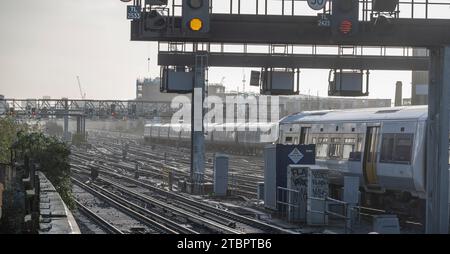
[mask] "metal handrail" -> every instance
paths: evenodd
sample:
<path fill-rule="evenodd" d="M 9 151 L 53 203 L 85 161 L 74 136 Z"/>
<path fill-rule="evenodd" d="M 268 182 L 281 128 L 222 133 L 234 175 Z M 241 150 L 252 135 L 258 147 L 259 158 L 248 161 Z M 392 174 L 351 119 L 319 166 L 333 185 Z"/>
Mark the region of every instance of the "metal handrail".
<path fill-rule="evenodd" d="M 293 16 L 316 16 L 319 14 L 329 14 L 332 8 L 332 1 L 330 0 L 328 2 L 322 10 L 314 11 L 309 8 L 306 0 L 257 0 L 253 2 L 253 5 L 249 6 L 248 1 L 236 0 L 224 0 L 216 1 L 210 0 L 210 14 L 217 14 L 242 15 L 261 15 L 265 16 L 270 15 Z M 433 18 L 444 19 L 450 19 L 450 15 L 445 18 L 433 16 L 433 8 L 439 7 L 439 9 L 446 7 L 450 7 L 450 2 L 443 0 L 438 2 L 426 0 L 418 2 L 417 0 L 401 0 L 398 4 L 395 10 L 387 13 L 393 18 L 422 19 L 429 19 Z M 360 4 L 361 17 L 361 21 L 369 21 L 375 17 L 373 16 L 381 14 L 372 10 L 373 0 L 359 0 Z M 152 8 L 163 8 L 168 10 L 168 17 L 175 17 L 181 15 L 182 5 L 180 0 L 170 0 L 166 7 L 157 6 Z M 142 7 L 143 12 L 149 11 L 149 7 L 144 5 L 142 0 L 134 0 L 133 5 Z M 248 9 L 245 12 L 244 8 Z M 420 12 L 416 10 L 421 10 Z"/>
<path fill-rule="evenodd" d="M 316 200 L 325 202 L 324 203 L 324 207 L 323 211 L 310 210 L 308 211 L 312 213 L 323 214 L 324 216 L 331 215 L 344 220 L 345 222 L 344 229 L 344 231 L 347 235 L 348 231 L 348 230 L 352 231 L 351 221 L 351 213 L 349 213 L 349 210 L 359 210 L 359 206 L 352 206 L 347 202 L 335 199 L 328 197 L 324 198 L 312 197 L 308 197 L 308 199 Z M 344 210 L 344 215 L 340 214 L 330 211 L 329 211 L 328 207 L 329 203 L 326 202 L 332 202 L 336 204 L 341 205 L 344 207 L 343 212 Z"/>
<path fill-rule="evenodd" d="M 414 56 L 412 51 L 416 48 L 408 47 L 397 47 L 375 46 L 364 46 L 342 45 L 333 46 L 327 45 L 304 45 L 286 44 L 282 45 L 278 44 L 259 44 L 237 43 L 197 43 L 197 46 L 201 46 L 203 48 L 207 48 L 209 53 L 224 54 L 251 54 L 275 56 L 287 56 L 310 55 L 333 55 L 345 57 L 354 56 L 371 56 L 414 57 L 421 57 L 419 56 Z M 196 51 L 194 43 L 180 43 L 158 42 L 158 53 L 165 53 L 180 54 L 187 53 L 192 53 Z M 351 48 L 353 52 L 349 53 L 345 53 L 342 49 Z M 275 49 L 279 48 L 284 46 L 284 52 L 279 53 Z M 231 49 L 227 49 L 226 45 L 233 48 Z"/>

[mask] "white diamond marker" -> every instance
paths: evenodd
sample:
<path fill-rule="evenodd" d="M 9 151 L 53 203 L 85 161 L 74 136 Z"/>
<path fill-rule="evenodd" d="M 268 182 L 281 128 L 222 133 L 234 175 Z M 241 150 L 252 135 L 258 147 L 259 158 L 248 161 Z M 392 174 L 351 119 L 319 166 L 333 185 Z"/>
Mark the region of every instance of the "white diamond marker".
<path fill-rule="evenodd" d="M 296 148 L 293 149 L 293 150 L 288 156 L 292 161 L 293 162 L 296 164 L 305 156 Z"/>

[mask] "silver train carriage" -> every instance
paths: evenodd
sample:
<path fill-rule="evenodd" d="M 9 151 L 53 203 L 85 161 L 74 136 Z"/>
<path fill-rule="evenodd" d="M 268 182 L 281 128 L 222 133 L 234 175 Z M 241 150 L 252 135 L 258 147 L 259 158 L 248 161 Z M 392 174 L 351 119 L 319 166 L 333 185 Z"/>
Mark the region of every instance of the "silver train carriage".
<path fill-rule="evenodd" d="M 359 176 L 362 189 L 362 201 L 367 204 L 383 206 L 386 210 L 393 209 L 414 209 L 413 213 L 417 216 L 423 216 L 424 208 L 426 170 L 425 165 L 426 144 L 427 106 L 410 106 L 412 107 L 374 108 L 352 110 L 303 112 L 285 117 L 280 122 L 278 143 L 285 144 L 316 144 L 316 163 L 321 166 L 330 169 L 331 175 L 330 180 L 335 188 L 334 192 L 340 192 L 343 182 L 343 176 Z"/>
<path fill-rule="evenodd" d="M 275 143 L 278 138 L 278 123 L 226 123 L 224 124 L 210 124 L 206 126 L 205 137 L 205 142 L 206 148 L 216 151 L 220 151 L 229 153 L 246 154 L 261 154 L 265 145 Z M 169 124 L 153 123 L 145 125 L 144 134 L 144 138 L 147 143 L 156 143 L 180 146 L 189 147 L 191 136 L 191 128 L 190 124 Z"/>

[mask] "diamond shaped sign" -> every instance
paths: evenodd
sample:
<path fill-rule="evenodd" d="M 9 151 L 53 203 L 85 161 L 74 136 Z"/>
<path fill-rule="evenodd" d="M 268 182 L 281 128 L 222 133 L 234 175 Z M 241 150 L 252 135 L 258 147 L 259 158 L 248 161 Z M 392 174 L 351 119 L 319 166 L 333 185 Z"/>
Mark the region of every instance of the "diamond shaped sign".
<path fill-rule="evenodd" d="M 296 148 L 293 149 L 293 150 L 288 156 L 291 160 L 293 162 L 296 164 L 305 156 Z"/>

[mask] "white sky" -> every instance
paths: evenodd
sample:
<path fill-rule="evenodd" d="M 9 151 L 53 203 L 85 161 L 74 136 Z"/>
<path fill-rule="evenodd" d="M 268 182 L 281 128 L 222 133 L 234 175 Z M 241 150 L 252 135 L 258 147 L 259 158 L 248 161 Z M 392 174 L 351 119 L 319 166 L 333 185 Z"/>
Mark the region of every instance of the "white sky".
<path fill-rule="evenodd" d="M 159 75 L 159 68 L 156 62 L 157 56 L 156 43 L 130 41 L 130 24 L 126 17 L 126 5 L 118 0 L 24 0 L 16 1 L 0 0 L 0 93 L 9 98 L 40 98 L 46 94 L 54 98 L 68 97 L 73 98 L 80 98 L 76 77 L 80 76 L 83 89 L 88 98 L 103 99 L 133 99 L 135 95 L 135 80 L 139 77 L 155 77 Z M 404 81 L 404 97 L 410 97 L 411 71 L 372 71 L 370 93 L 370 98 L 393 98 L 396 80 Z M 301 77 L 301 93 L 326 96 L 327 88 L 328 70 L 313 70 L 303 69 Z M 213 83 L 221 81 L 225 76 L 225 84 L 228 90 L 242 89 L 243 68 L 210 68 L 209 81 Z M 250 69 L 245 69 L 247 84 L 250 74 Z M 148 60 L 150 56 L 150 72 L 148 72 Z M 246 90 L 258 91 L 247 86 Z M 441 12 L 450 13 L 450 8 Z M 246 0 L 248 4 L 256 0 Z M 440 0 L 445 2 L 450 0 Z"/>

